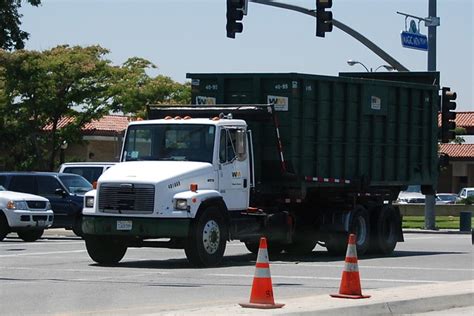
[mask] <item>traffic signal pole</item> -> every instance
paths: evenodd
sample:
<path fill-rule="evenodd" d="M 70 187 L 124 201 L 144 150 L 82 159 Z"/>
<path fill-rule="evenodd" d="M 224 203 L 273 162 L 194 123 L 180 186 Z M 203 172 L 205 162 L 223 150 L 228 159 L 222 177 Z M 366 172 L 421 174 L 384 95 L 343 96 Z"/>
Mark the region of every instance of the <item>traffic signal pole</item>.
<path fill-rule="evenodd" d="M 358 32 L 341 22 L 333 18 L 332 21 L 332 25 L 338 28 L 342 31 L 346 33 L 357 40 L 368 48 L 378 56 L 386 62 L 396 70 L 405 72 L 409 70 L 387 53 L 379 47 L 374 43 Z M 301 7 L 289 4 L 281 3 L 270 0 L 248 0 L 250 2 L 277 7 L 294 11 L 302 13 L 317 18 L 317 12 L 314 10 Z"/>
<path fill-rule="evenodd" d="M 438 25 L 438 23 L 432 23 L 428 27 L 428 58 L 427 67 L 428 71 L 436 71 L 436 28 Z M 430 194 L 425 196 L 425 229 L 433 230 L 436 229 L 435 214 L 435 210 L 436 200 L 434 194 Z M 428 9 L 428 15 L 430 19 L 437 18 L 437 9 L 436 0 L 429 0 Z"/>

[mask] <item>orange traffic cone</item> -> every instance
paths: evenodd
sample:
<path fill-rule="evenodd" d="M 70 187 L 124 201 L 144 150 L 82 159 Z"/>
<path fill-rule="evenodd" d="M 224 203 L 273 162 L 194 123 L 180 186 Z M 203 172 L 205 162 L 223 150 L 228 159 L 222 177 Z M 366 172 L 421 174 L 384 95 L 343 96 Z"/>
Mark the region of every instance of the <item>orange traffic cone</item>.
<path fill-rule="evenodd" d="M 274 302 L 271 277 L 269 266 L 269 261 L 266 238 L 261 236 L 259 247 L 254 278 L 249 303 L 239 303 L 239 305 L 245 308 L 252 308 L 267 309 L 280 308 L 284 306 L 284 304 L 278 304 Z"/>
<path fill-rule="evenodd" d="M 371 295 L 362 295 L 361 290 L 360 280 L 357 260 L 356 239 L 356 234 L 350 234 L 349 239 L 348 246 L 346 254 L 344 271 L 343 272 L 340 287 L 339 294 L 330 294 L 330 296 L 338 298 L 347 298 L 354 299 L 369 298 Z"/>

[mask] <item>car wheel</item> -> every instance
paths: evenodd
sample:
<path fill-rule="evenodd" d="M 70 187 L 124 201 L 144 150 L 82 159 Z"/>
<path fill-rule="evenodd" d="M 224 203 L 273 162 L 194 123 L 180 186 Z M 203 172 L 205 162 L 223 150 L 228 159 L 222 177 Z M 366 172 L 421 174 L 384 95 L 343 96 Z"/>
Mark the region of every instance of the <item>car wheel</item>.
<path fill-rule="evenodd" d="M 77 216 L 77 217 L 74 222 L 72 228 L 73 233 L 77 236 L 79 237 L 83 237 L 82 224 L 82 216 Z"/>
<path fill-rule="evenodd" d="M 5 217 L 5 216 L 1 210 L 0 213 L 0 241 L 4 241 L 3 240 L 10 231 L 10 228 Z"/>
<path fill-rule="evenodd" d="M 23 241 L 28 242 L 33 242 L 40 238 L 43 235 L 44 229 L 36 229 L 34 230 L 30 230 L 18 231 L 17 233 L 18 235 Z"/>

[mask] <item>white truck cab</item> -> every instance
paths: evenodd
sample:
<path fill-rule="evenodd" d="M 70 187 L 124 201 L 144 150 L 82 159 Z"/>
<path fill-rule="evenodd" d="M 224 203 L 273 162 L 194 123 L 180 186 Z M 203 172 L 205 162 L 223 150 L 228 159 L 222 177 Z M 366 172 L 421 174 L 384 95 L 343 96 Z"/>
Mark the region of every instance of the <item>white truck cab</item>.
<path fill-rule="evenodd" d="M 246 125 L 245 121 L 222 116 L 209 119 L 195 119 L 187 117 L 168 117 L 164 119 L 132 122 L 126 132 L 120 163 L 112 167 L 98 179 L 97 189 L 86 194 L 84 211 L 83 226 L 88 252 L 94 260 L 100 263 L 110 263 L 118 261 L 123 257 L 125 250 L 122 242 L 115 256 L 104 257 L 103 250 L 116 242 L 117 238 L 107 244 L 94 237 L 100 235 L 122 236 L 130 243 L 130 238 L 139 236 L 140 241 L 147 237 L 167 237 L 177 239 L 186 239 L 185 248 L 188 259 L 197 265 L 206 265 L 214 260 L 213 255 L 220 260 L 228 237 L 227 225 L 228 213 L 247 210 L 249 204 L 250 170 Z M 194 229 L 198 229 L 190 235 L 202 240 L 204 234 L 208 234 L 209 242 L 201 247 L 191 246 L 188 234 Z M 193 220 L 199 218 L 205 218 L 204 222 Z"/>

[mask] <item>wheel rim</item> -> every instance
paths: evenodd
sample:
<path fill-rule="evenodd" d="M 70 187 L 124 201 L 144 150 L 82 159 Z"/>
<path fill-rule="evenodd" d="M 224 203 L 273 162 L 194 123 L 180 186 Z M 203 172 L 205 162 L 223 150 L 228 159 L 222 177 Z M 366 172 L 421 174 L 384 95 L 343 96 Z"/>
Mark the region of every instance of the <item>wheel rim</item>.
<path fill-rule="evenodd" d="M 219 248 L 220 240 L 220 231 L 219 226 L 217 222 L 213 220 L 209 220 L 204 227 L 203 232 L 203 244 L 204 248 L 208 254 L 212 254 L 216 253 Z"/>
<path fill-rule="evenodd" d="M 360 216 L 358 216 L 357 219 L 356 229 L 355 230 L 357 241 L 356 240 L 357 245 L 361 245 L 365 244 L 367 236 L 367 227 L 366 222 L 364 217 Z"/>

